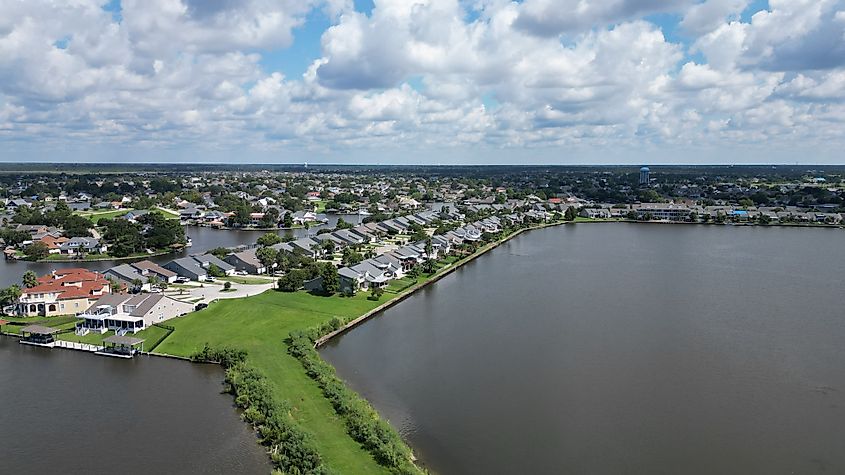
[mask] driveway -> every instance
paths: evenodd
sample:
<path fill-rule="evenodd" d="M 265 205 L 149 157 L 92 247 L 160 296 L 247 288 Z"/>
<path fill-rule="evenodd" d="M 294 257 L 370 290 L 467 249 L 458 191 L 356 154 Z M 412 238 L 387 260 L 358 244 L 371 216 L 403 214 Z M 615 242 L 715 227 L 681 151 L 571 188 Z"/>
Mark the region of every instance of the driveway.
<path fill-rule="evenodd" d="M 187 301 L 193 303 L 209 303 L 215 300 L 222 299 L 242 298 L 259 294 L 274 288 L 274 283 L 258 284 L 244 284 L 232 283 L 230 291 L 223 291 L 223 282 L 205 283 L 190 282 L 179 288 L 170 288 L 165 291 L 165 295 L 172 297 L 178 300 Z"/>

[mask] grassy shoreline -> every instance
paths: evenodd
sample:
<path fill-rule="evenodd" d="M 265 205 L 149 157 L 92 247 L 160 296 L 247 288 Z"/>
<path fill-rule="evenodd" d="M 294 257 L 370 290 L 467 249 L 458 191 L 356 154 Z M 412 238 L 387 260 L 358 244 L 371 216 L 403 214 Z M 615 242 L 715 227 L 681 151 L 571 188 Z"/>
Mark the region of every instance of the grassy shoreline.
<path fill-rule="evenodd" d="M 233 348 L 246 351 L 246 362 L 265 376 L 275 399 L 289 404 L 291 417 L 299 425 L 312 434 L 320 455 L 329 469 L 342 473 L 392 473 L 389 468 L 377 462 L 372 450 L 368 450 L 351 436 L 350 422 L 340 415 L 325 392 L 325 378 L 317 380 L 313 371 L 306 368 L 311 363 L 327 364 L 320 358 L 305 361 L 291 354 L 291 334 L 309 333 L 315 338 L 323 336 L 317 333 L 333 333 L 341 324 L 348 330 L 350 322 L 359 321 L 401 301 L 414 293 L 525 231 L 565 223 L 555 222 L 515 230 L 508 235 L 481 247 L 472 254 L 457 261 L 450 259 L 441 263 L 434 274 L 421 276 L 416 283 L 395 293 L 385 293 L 380 301 L 369 300 L 366 291 L 351 297 L 336 295 L 329 297 L 313 295 L 301 291 L 293 293 L 270 291 L 251 297 L 217 302 L 206 309 L 168 322 L 176 330 L 158 345 L 156 353 L 188 358 L 206 346 Z M 372 407 L 362 398 L 349 390 L 363 407 Z M 411 454 L 411 449 L 401 442 L 404 448 L 401 452 Z M 373 418 L 382 421 L 377 413 L 372 409 Z M 411 472 L 423 470 L 411 465 Z"/>

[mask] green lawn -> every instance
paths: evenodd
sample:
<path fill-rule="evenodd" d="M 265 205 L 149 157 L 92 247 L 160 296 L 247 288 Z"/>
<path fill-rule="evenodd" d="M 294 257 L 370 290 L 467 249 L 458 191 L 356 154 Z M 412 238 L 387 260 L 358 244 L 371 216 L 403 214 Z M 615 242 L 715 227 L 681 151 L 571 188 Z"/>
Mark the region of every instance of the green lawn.
<path fill-rule="evenodd" d="M 183 356 L 189 356 L 207 343 L 220 346 L 233 346 L 247 350 L 252 363 L 268 377 L 278 398 L 289 400 L 294 408 L 293 417 L 314 435 L 320 451 L 329 466 L 339 473 L 389 473 L 386 469 L 377 464 L 370 454 L 349 437 L 343 424 L 315 382 L 306 375 L 300 362 L 288 354 L 283 341 L 292 330 L 309 328 L 320 324 L 336 316 L 359 316 L 384 302 L 374 302 L 366 299 L 367 293 L 362 292 L 354 297 L 319 297 L 304 292 L 288 293 L 269 291 L 259 295 L 242 299 L 218 301 L 205 310 L 166 322 L 177 330 L 159 345 L 157 352 Z"/>
<path fill-rule="evenodd" d="M 82 211 L 74 213 L 93 221 L 91 223 L 97 224 L 100 219 L 113 218 L 121 216 L 129 212 L 129 208 L 124 210 L 114 210 L 98 212 L 86 212 Z"/>
<path fill-rule="evenodd" d="M 145 351 L 152 347 L 167 335 L 167 330 L 153 326 L 134 334 L 128 334 L 127 336 L 144 339 L 144 349 Z M 103 334 L 95 333 L 90 333 L 83 336 L 79 336 L 74 333 L 67 333 L 59 335 L 58 339 L 67 341 L 97 345 L 102 345 L 104 338 L 114 335 L 114 331 L 109 331 Z"/>
<path fill-rule="evenodd" d="M 166 322 L 176 330 L 156 348 L 156 352 L 188 357 L 208 344 L 213 347 L 228 346 L 246 350 L 251 363 L 267 377 L 278 399 L 291 401 L 292 415 L 305 429 L 314 434 L 318 449 L 328 467 L 339 473 L 355 474 L 390 473 L 387 469 L 377 464 L 373 457 L 347 434 L 345 425 L 313 379 L 307 376 L 301 363 L 287 353 L 287 347 L 284 341 L 291 331 L 316 327 L 336 316 L 346 319 L 357 317 L 397 297 L 402 293 L 394 291 L 377 301 L 368 300 L 369 292 L 359 292 L 353 297 L 332 296 L 328 297 L 317 296 L 305 292 L 285 293 L 271 290 L 258 295 L 242 299 L 222 300 L 212 304 L 206 309 Z M 407 278 L 390 283 L 396 289 L 408 287 L 414 280 Z M 457 258 L 448 258 L 438 263 L 438 271 L 454 262 Z M 434 277 L 423 274 L 416 281 L 422 283 Z M 494 245 L 484 246 L 482 253 Z"/>
<path fill-rule="evenodd" d="M 156 208 L 149 210 L 152 211 L 158 212 L 165 216 L 165 218 L 170 219 L 178 219 L 180 218 L 179 214 L 173 212 L 164 208 L 160 207 L 156 207 Z"/>
<path fill-rule="evenodd" d="M 35 324 L 60 329 L 73 328 L 77 319 L 73 316 L 66 316 L 42 317 L 10 317 L 4 316 L 0 318 L 9 322 L 21 323 L 24 325 L 3 325 L 2 329 L 4 332 L 15 333 L 19 333 L 20 329 L 27 325 L 31 325 Z"/>

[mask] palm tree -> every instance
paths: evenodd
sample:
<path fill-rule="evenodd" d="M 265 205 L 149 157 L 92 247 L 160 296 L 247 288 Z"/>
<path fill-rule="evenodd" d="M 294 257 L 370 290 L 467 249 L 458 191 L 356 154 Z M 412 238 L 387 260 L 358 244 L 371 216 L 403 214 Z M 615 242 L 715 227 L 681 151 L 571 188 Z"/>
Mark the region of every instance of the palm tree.
<path fill-rule="evenodd" d="M 28 270 L 23 274 L 22 281 L 26 288 L 30 288 L 35 287 L 38 283 L 38 278 L 34 271 Z"/>

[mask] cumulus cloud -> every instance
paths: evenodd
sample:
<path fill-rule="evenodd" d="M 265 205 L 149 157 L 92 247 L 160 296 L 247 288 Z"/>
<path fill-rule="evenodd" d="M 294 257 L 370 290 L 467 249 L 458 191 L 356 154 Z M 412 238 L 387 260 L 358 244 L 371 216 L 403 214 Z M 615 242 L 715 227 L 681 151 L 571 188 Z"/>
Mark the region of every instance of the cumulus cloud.
<path fill-rule="evenodd" d="M 0 2 L 0 141 L 45 144 L 110 144 L 166 148 L 176 146 L 273 151 L 295 150 L 333 154 L 352 150 L 393 151 L 401 155 L 421 147 L 510 151 L 516 160 L 524 148 L 650 150 L 654 147 L 753 144 L 768 148 L 788 138 L 807 147 L 842 143 L 845 107 L 845 0 L 771 0 L 769 9 L 754 13 L 749 22 L 739 19 L 749 0 L 651 0 L 647 1 L 537 0 L 377 0 L 371 14 L 358 13 L 350 0 L 122 0 L 120 20 L 102 8 L 103 0 Z M 332 23 L 321 35 L 320 52 L 302 76 L 290 77 L 261 63 L 267 54 L 290 47 L 312 13 L 319 11 Z M 663 11 L 678 15 L 680 29 L 691 37 L 691 46 L 671 42 L 646 16 Z"/>

